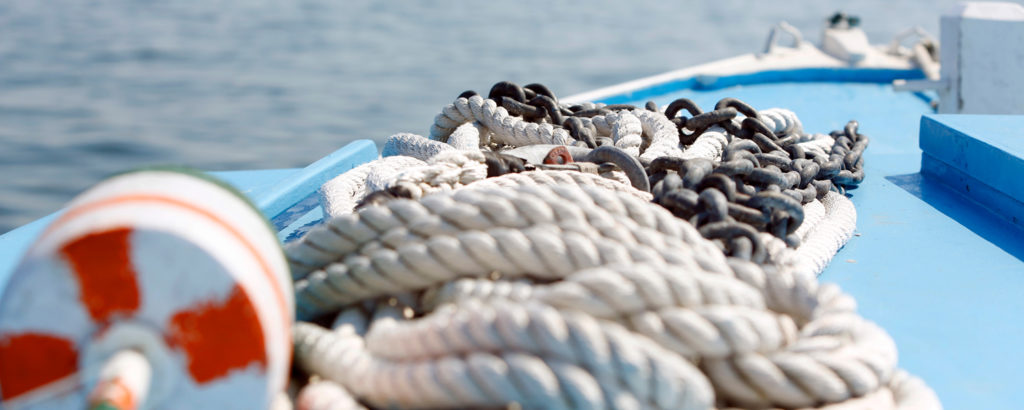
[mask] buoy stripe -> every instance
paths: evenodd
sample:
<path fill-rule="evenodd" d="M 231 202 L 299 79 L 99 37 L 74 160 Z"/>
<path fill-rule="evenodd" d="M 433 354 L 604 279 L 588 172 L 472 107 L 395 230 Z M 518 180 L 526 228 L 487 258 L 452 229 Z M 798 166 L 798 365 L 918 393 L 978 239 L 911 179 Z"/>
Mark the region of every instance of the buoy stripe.
<path fill-rule="evenodd" d="M 266 279 L 270 284 L 274 292 L 284 325 L 290 323 L 286 301 L 283 291 L 280 287 L 269 264 L 252 243 L 233 226 L 214 213 L 190 203 L 177 199 L 160 195 L 142 194 L 135 194 L 108 198 L 85 204 L 70 209 L 49 227 L 47 231 L 53 230 L 70 220 L 89 212 L 113 205 L 123 205 L 135 203 L 153 203 L 180 208 L 200 215 L 223 228 L 242 244 L 258 263 Z M 289 333 L 289 345 L 291 337 Z"/>
<path fill-rule="evenodd" d="M 51 335 L 29 332 L 0 337 L 0 398 L 7 401 L 24 394 L 72 375 L 77 372 L 78 360 L 78 353 L 72 341 Z"/>
<path fill-rule="evenodd" d="M 61 252 L 68 260 L 80 286 L 80 298 L 93 320 L 99 323 L 105 322 L 114 314 L 130 315 L 138 309 L 140 301 L 136 275 L 130 259 L 130 246 L 129 239 L 132 232 L 131 228 L 118 228 L 108 231 L 88 234 L 69 243 L 61 248 Z"/>
<path fill-rule="evenodd" d="M 251 300 L 246 296 L 243 289 L 236 284 L 227 299 L 222 302 L 214 301 L 203 303 L 193 309 L 181 311 L 173 315 L 169 323 L 166 337 L 169 345 L 177 346 L 186 352 L 189 372 L 198 384 L 203 384 L 227 375 L 232 370 L 246 367 L 255 362 L 266 368 L 267 363 L 263 330 Z"/>

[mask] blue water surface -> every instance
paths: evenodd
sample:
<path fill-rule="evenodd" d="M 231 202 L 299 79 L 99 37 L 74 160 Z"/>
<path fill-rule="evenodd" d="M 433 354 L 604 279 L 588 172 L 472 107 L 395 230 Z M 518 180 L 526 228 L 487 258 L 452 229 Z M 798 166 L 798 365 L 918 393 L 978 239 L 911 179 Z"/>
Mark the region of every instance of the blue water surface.
<path fill-rule="evenodd" d="M 803 30 L 807 39 L 816 41 L 825 17 L 840 8 L 861 16 L 865 30 L 875 43 L 887 42 L 892 35 L 916 24 L 937 35 L 939 14 L 954 1 L 877 0 L 856 2 L 811 0 L 779 2 L 725 0 L 712 2 L 616 1 L 552 2 L 537 0 L 501 3 L 441 1 L 391 2 L 315 0 L 278 1 L 154 0 L 7 0 L 0 3 L 0 233 L 54 211 L 79 192 L 111 173 L 152 164 L 181 164 L 209 170 L 292 167 L 305 165 L 358 137 L 382 141 L 395 132 L 426 133 L 438 110 L 466 88 L 484 91 L 495 81 L 542 82 L 563 96 L 703 62 L 759 50 L 772 24 L 785 20 Z"/>

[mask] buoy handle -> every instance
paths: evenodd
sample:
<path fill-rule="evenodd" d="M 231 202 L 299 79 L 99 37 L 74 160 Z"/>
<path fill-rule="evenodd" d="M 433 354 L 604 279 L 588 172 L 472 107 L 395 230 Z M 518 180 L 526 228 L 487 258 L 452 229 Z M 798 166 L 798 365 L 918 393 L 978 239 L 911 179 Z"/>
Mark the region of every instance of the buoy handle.
<path fill-rule="evenodd" d="M 136 350 L 131 349 L 120 351 L 109 359 L 100 371 L 99 381 L 90 395 L 88 409 L 93 410 L 132 410 L 140 408 L 146 397 L 149 388 L 152 371 L 150 363 L 142 353 Z"/>

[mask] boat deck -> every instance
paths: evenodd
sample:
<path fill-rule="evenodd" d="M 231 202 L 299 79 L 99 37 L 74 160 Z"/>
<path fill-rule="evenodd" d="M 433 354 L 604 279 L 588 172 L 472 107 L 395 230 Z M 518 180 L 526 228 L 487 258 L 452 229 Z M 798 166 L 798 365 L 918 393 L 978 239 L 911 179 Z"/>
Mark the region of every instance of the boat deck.
<path fill-rule="evenodd" d="M 920 174 L 922 156 L 918 141 L 921 116 L 932 113 L 929 103 L 916 94 L 895 92 L 889 85 L 864 83 L 775 83 L 706 90 L 685 90 L 658 96 L 637 95 L 634 99 L 619 98 L 638 105 L 651 98 L 661 106 L 684 96 L 709 109 L 723 97 L 736 97 L 759 109 L 781 107 L 795 111 L 808 132 L 826 132 L 842 128 L 850 118 L 860 121 L 860 131 L 872 138 L 865 157 L 866 179 L 859 188 L 848 192 L 858 211 L 857 235 L 838 253 L 820 279 L 838 284 L 857 299 L 861 314 L 885 327 L 899 346 L 901 367 L 923 378 L 935 391 L 947 408 L 1017 408 L 1024 398 L 1021 366 L 1024 361 L 1018 338 L 1024 336 L 1024 321 L 1017 321 L 1024 309 L 1024 231 L 932 177 Z"/>
<path fill-rule="evenodd" d="M 865 78 L 854 78 L 848 72 L 828 83 L 824 72 L 806 82 L 786 82 L 788 77 L 760 78 L 751 75 L 733 82 L 717 81 L 715 87 L 700 86 L 701 82 L 677 82 L 671 88 L 662 85 L 604 99 L 609 102 L 642 104 L 650 98 L 662 106 L 679 97 L 691 98 L 707 110 L 723 97 L 737 97 L 757 108 L 784 107 L 796 112 L 809 132 L 826 132 L 842 128 L 851 118 L 860 121 L 860 131 L 872 138 L 866 154 L 866 178 L 861 187 L 848 193 L 858 210 L 858 233 L 838 254 L 821 278 L 836 283 L 857 298 L 862 315 L 883 325 L 898 343 L 901 366 L 924 379 L 938 394 L 947 408 L 1016 408 L 1024 399 L 1020 367 L 1024 358 L 1016 339 L 1024 335 L 1024 323 L 1014 320 L 1024 309 L 1024 231 L 934 178 L 920 175 L 922 153 L 917 144 L 922 115 L 932 113 L 928 100 L 919 95 L 893 92 L 884 73 L 871 73 Z M 249 195 L 281 231 L 281 240 L 292 238 L 323 216 L 316 203 L 315 189 L 329 177 L 376 157 L 376 149 L 371 141 L 357 141 L 304 169 L 217 173 Z M 53 215 L 0 236 L 0 291 L 22 253 Z M 732 85 L 738 81 L 753 85 Z"/>

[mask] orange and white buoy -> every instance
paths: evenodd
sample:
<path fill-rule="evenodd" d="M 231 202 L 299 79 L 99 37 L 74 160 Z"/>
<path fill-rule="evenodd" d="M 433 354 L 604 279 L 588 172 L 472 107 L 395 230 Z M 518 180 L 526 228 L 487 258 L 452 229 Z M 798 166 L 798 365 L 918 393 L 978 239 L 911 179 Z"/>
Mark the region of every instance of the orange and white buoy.
<path fill-rule="evenodd" d="M 287 266 L 275 234 L 259 213 L 241 195 L 209 179 L 180 171 L 148 170 L 115 176 L 77 197 L 51 226 L 38 238 L 14 272 L 0 302 L 0 398 L 5 408 L 80 408 L 87 405 L 97 408 L 266 408 L 286 383 L 291 351 L 290 329 L 294 316 L 293 294 Z"/>

